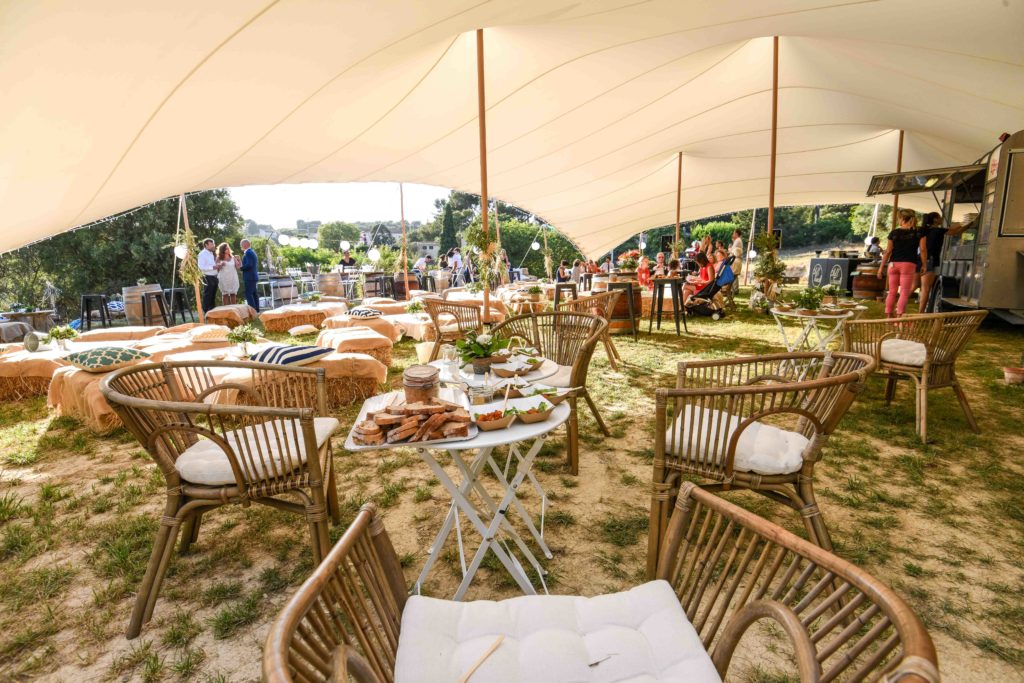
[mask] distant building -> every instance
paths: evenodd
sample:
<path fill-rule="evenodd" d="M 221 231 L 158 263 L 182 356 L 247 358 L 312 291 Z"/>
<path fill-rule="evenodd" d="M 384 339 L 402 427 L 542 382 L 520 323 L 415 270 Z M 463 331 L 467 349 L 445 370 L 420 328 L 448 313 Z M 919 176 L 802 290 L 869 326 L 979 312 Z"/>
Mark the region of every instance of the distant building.
<path fill-rule="evenodd" d="M 296 233 L 304 237 L 317 237 L 318 233 L 318 230 L 322 223 L 321 221 L 306 221 L 299 219 L 296 222 Z"/>
<path fill-rule="evenodd" d="M 417 258 L 428 255 L 437 260 L 439 253 L 439 245 L 435 242 L 426 242 L 414 241 L 409 243 L 409 251 L 410 257 Z"/>

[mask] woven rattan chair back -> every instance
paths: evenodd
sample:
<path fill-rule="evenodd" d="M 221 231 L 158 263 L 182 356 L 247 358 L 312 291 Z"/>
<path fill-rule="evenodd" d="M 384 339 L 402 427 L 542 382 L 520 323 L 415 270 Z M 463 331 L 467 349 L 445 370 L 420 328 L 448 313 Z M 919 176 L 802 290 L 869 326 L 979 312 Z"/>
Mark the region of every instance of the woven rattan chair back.
<path fill-rule="evenodd" d="M 874 360 L 865 354 L 806 352 L 719 360 L 678 363 L 676 388 L 656 390 L 655 447 L 648 570 L 653 573 L 659 545 L 677 489 L 684 476 L 697 477 L 707 481 L 707 489 L 751 488 L 800 511 L 813 541 L 830 550 L 831 543 L 813 492 L 813 470 L 822 448 L 874 369 Z M 740 440 L 754 425 L 773 427 L 802 435 L 806 440 L 797 470 L 779 473 L 736 470 L 735 459 Z"/>
<path fill-rule="evenodd" d="M 772 618 L 790 640 L 801 681 L 888 681 L 904 683 L 939 683 L 935 648 L 920 620 L 894 592 L 861 569 L 716 496 L 688 483 L 681 488 L 656 575 L 670 583 L 723 680 L 733 659 L 738 643 L 753 622 Z M 266 683 L 345 681 L 350 677 L 361 683 L 393 682 L 406 590 L 397 555 L 373 504 L 364 506 L 346 533 L 273 621 L 264 647 L 263 674 Z"/>
<path fill-rule="evenodd" d="M 424 299 L 423 303 L 431 320 L 435 338 L 435 342 L 430 359 L 435 361 L 439 354 L 442 343 L 463 339 L 468 332 L 483 333 L 483 324 L 480 306 L 470 302 L 466 303 L 433 299 Z"/>
<path fill-rule="evenodd" d="M 558 310 L 598 315 L 607 323 L 602 335 L 602 339 L 610 364 L 614 370 L 618 371 L 618 363 L 621 359 L 613 340 L 610 331 L 611 316 L 617 302 L 622 293 L 621 289 L 562 302 L 558 305 Z"/>
<path fill-rule="evenodd" d="M 131 432 L 160 468 L 167 484 L 167 503 L 150 561 L 128 629 L 128 638 L 134 638 L 151 616 L 179 527 L 183 525 L 182 552 L 196 540 L 203 513 L 219 505 L 261 503 L 305 515 L 310 525 L 314 558 L 322 557 L 329 545 L 325 516 L 339 517 L 329 439 L 319 445 L 314 418 L 326 415 L 325 371 L 319 369 L 241 362 L 211 361 L 207 362 L 167 362 L 134 366 L 113 372 L 101 382 L 101 392 Z M 214 484 L 185 480 L 176 466 L 180 457 L 204 439 L 222 454 L 231 470 L 231 482 Z M 298 497 L 302 503 L 281 500 L 275 496 L 288 493 Z"/>

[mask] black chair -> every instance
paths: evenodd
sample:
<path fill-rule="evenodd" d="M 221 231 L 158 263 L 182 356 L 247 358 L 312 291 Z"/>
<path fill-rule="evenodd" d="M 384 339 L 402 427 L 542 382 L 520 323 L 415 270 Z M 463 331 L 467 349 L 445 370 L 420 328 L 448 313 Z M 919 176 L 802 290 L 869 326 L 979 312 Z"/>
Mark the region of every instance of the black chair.
<path fill-rule="evenodd" d="M 637 316 L 638 312 L 634 309 L 634 300 L 633 296 L 634 290 L 634 282 L 608 282 L 608 291 L 622 290 L 626 298 L 632 336 L 636 342 L 638 334 Z"/>
<path fill-rule="evenodd" d="M 144 326 L 151 326 L 158 321 L 154 317 L 154 307 L 159 310 L 160 319 L 165 327 L 170 327 L 163 291 L 149 291 L 142 294 L 142 318 Z"/>
<path fill-rule="evenodd" d="M 580 290 L 588 292 L 592 291 L 593 273 L 586 272 L 588 273 L 581 273 L 580 278 L 579 284 Z"/>
<path fill-rule="evenodd" d="M 684 308 L 682 304 L 682 290 L 683 282 L 682 278 L 659 278 L 653 280 L 653 297 L 650 315 L 648 332 L 651 332 L 656 316 L 657 320 L 657 328 L 660 332 L 664 305 L 665 289 L 671 288 L 672 309 L 677 335 L 680 335 L 680 318 L 684 330 L 688 333 Z"/>
<path fill-rule="evenodd" d="M 558 306 L 561 300 L 562 292 L 570 293 L 571 291 L 573 301 L 578 298 L 577 283 L 567 282 L 562 283 L 556 283 L 554 293 L 554 309 L 558 311 Z"/>
<path fill-rule="evenodd" d="M 176 288 L 172 289 L 163 289 L 164 299 L 170 304 L 170 312 L 169 317 L 172 324 L 176 324 L 176 317 L 180 315 L 181 322 L 185 324 L 186 320 L 185 315 L 188 314 L 189 322 L 194 322 L 195 320 L 190 303 L 187 296 L 187 290 L 184 288 Z"/>
<path fill-rule="evenodd" d="M 107 295 L 103 294 L 82 294 L 80 301 L 80 315 L 81 327 L 88 331 L 91 330 L 92 314 L 93 310 L 98 310 L 100 317 L 100 324 L 104 329 L 111 325 L 108 306 L 109 301 Z"/>
<path fill-rule="evenodd" d="M 430 292 L 436 292 L 436 282 L 433 276 L 428 274 L 422 274 L 421 279 L 422 285 L 424 290 Z"/>

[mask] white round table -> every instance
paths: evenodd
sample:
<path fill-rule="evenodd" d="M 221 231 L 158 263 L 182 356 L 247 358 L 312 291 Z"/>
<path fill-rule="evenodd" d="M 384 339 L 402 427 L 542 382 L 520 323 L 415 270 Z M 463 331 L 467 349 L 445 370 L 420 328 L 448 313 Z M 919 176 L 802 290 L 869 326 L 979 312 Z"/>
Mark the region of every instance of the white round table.
<path fill-rule="evenodd" d="M 483 386 L 486 381 L 486 375 L 480 375 L 465 371 L 469 365 L 462 366 L 457 376 L 453 376 L 447 363 L 443 360 L 435 360 L 428 364 L 440 369 L 440 381 L 445 383 L 460 384 L 473 387 Z M 558 373 L 561 367 L 557 363 L 545 358 L 540 367 L 518 377 L 530 383 L 538 382 Z"/>
<path fill-rule="evenodd" d="M 784 311 L 772 307 L 771 312 L 777 324 L 784 343 L 789 352 L 793 352 L 809 350 L 826 351 L 828 344 L 838 336 L 842 329 L 844 322 L 854 316 L 854 310 L 837 309 L 833 312 L 825 313 L 819 312 L 812 314 L 801 313 L 796 310 Z M 784 324 L 785 319 L 793 320 L 801 324 L 801 331 L 791 340 Z"/>
<path fill-rule="evenodd" d="M 529 424 L 517 421 L 507 429 L 484 431 L 469 439 L 423 446 L 405 443 L 383 444 L 373 448 L 381 450 L 413 447 L 453 498 L 442 527 L 431 545 L 427 560 L 416 581 L 416 589 L 418 593 L 452 532 L 456 532 L 463 579 L 452 599 L 459 600 L 463 598 L 487 551 L 491 549 L 525 594 L 535 595 L 536 591 L 524 569 L 505 541 L 510 540 L 535 570 L 546 593 L 545 571 L 509 520 L 509 508 L 515 509 L 546 557 L 551 560 L 552 554 L 544 539 L 543 532 L 547 501 L 546 493 L 532 472 L 532 465 L 549 433 L 566 422 L 570 414 L 569 404 L 563 402 L 556 406 L 546 421 Z M 515 493 L 527 477 L 540 496 L 541 504 L 539 529 Z M 480 545 L 467 566 L 460 514 L 466 518 L 482 539 Z M 483 486 L 480 478 L 487 465 L 504 493 L 497 501 Z M 461 481 L 457 483 L 447 474 L 435 456 L 435 451 L 448 453 L 459 472 Z M 488 412 L 501 406 L 501 401 L 469 407 L 471 414 Z M 355 424 L 364 420 L 370 404 L 379 405 L 381 397 L 370 397 L 363 405 Z M 494 449 L 508 446 L 508 455 L 503 469 L 494 458 Z M 344 446 L 350 450 L 368 450 L 356 445 L 350 432 Z M 508 474 L 513 456 L 518 461 L 515 475 L 509 481 Z M 469 499 L 474 492 L 480 501 L 479 505 Z M 521 445 L 530 445 L 524 454 Z"/>

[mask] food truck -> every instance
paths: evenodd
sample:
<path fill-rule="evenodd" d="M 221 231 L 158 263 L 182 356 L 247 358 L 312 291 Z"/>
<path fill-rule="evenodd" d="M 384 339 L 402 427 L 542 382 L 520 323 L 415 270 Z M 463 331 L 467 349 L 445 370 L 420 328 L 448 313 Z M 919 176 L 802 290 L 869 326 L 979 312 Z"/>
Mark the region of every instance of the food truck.
<path fill-rule="evenodd" d="M 1015 324 L 1024 324 L 1024 130 L 1002 138 L 1002 143 L 972 165 L 873 176 L 867 195 L 931 192 L 946 227 L 959 220 L 968 226 L 964 232 L 954 237 L 947 234 L 943 244 L 937 306 L 931 309 L 986 309 Z"/>

